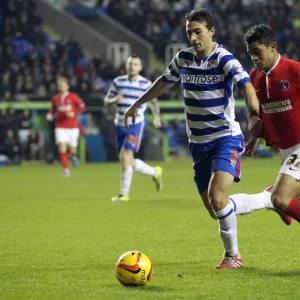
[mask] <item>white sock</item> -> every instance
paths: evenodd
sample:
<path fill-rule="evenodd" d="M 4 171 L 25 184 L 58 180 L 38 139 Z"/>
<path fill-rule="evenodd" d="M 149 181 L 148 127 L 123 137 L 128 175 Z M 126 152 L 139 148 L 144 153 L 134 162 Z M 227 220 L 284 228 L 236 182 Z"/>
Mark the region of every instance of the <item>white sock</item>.
<path fill-rule="evenodd" d="M 225 252 L 227 255 L 234 256 L 238 255 L 237 229 L 237 220 L 236 215 L 232 206 L 231 203 L 228 203 L 225 208 L 219 211 L 215 211 L 215 215 L 217 216 L 219 222 L 220 234 L 223 244 Z"/>
<path fill-rule="evenodd" d="M 271 193 L 267 191 L 257 194 L 236 194 L 229 196 L 230 202 L 231 202 L 233 207 L 234 207 L 235 213 L 237 215 L 243 215 L 248 214 L 252 212 L 266 208 L 270 209 L 274 209 L 274 207 L 271 201 Z"/>
<path fill-rule="evenodd" d="M 147 164 L 143 161 L 139 159 L 135 159 L 135 168 L 134 170 L 139 173 L 150 176 L 154 177 L 156 174 L 155 168 Z"/>
<path fill-rule="evenodd" d="M 130 188 L 132 179 L 133 171 L 133 167 L 131 166 L 127 167 L 122 169 L 121 178 L 121 182 L 120 195 L 127 196 L 129 195 Z"/>

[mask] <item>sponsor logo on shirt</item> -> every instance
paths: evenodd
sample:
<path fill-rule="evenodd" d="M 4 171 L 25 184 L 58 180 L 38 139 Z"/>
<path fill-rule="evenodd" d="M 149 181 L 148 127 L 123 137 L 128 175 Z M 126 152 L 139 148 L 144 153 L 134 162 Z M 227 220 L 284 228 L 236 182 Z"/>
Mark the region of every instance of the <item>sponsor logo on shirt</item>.
<path fill-rule="evenodd" d="M 290 99 L 285 99 L 287 100 L 282 100 L 278 101 L 270 102 L 262 104 L 262 108 L 264 113 L 269 114 L 282 112 L 287 111 L 292 109 L 292 107 Z"/>
<path fill-rule="evenodd" d="M 59 105 L 57 108 L 57 109 L 59 112 L 63 112 L 70 111 L 72 107 L 70 104 L 66 104 L 68 105 Z"/>
<path fill-rule="evenodd" d="M 211 84 L 218 83 L 220 80 L 220 76 L 216 75 L 196 75 L 182 74 L 181 77 L 181 81 L 184 83 L 188 83 L 207 84 Z"/>

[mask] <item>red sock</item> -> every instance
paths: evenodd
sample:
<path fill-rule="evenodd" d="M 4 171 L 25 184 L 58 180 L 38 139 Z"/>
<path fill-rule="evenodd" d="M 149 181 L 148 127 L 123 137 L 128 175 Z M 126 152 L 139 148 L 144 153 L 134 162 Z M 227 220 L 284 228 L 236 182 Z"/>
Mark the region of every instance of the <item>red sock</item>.
<path fill-rule="evenodd" d="M 66 153 L 60 153 L 60 160 L 62 165 L 64 169 L 67 169 L 68 167 L 68 154 Z"/>
<path fill-rule="evenodd" d="M 285 209 L 285 213 L 292 217 L 299 222 L 300 222 L 300 201 L 298 199 L 294 198 L 290 201 L 290 202 L 286 210 Z"/>

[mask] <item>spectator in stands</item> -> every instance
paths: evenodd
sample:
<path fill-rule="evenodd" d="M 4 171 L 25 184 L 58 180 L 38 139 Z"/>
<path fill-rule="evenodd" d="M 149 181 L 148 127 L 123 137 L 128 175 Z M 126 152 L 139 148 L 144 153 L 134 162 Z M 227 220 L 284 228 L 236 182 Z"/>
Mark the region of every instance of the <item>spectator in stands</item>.
<path fill-rule="evenodd" d="M 5 125 L 6 131 L 10 128 L 13 132 L 15 137 L 16 135 L 17 137 L 18 129 L 18 121 L 14 107 L 9 107 L 7 111 L 6 118 L 6 127 Z"/>
<path fill-rule="evenodd" d="M 14 164 L 19 164 L 21 163 L 20 146 L 18 139 L 12 129 L 8 129 L 7 132 L 6 138 L 4 142 L 4 149 L 3 153 L 9 158 L 13 165 Z"/>
<path fill-rule="evenodd" d="M 34 160 L 39 159 L 41 158 L 39 142 L 40 142 L 38 132 L 33 128 L 31 128 L 27 143 L 26 148 L 27 158 L 30 160 Z"/>
<path fill-rule="evenodd" d="M 6 137 L 6 119 L 7 113 L 5 109 L 1 109 L 0 112 L 0 145 L 3 145 Z"/>
<path fill-rule="evenodd" d="M 21 115 L 19 116 L 18 121 L 18 135 L 21 148 L 21 153 L 23 158 L 24 156 L 25 150 L 26 150 L 29 138 L 30 132 L 31 134 L 32 123 L 32 119 L 30 113 L 31 112 L 27 109 L 24 109 Z"/>

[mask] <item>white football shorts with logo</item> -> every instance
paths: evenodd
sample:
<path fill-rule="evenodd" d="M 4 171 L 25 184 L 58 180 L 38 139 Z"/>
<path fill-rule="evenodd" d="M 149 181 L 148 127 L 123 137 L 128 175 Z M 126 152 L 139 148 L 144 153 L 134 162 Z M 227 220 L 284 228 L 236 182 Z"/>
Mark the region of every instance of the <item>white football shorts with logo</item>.
<path fill-rule="evenodd" d="M 68 144 L 68 145 L 72 147 L 76 147 L 78 146 L 79 130 L 78 128 L 56 128 L 55 131 L 55 136 L 56 144 L 58 144 L 64 142 Z"/>
<path fill-rule="evenodd" d="M 281 150 L 280 151 L 281 158 L 282 164 L 281 168 L 279 172 L 281 174 L 286 174 L 294 178 L 298 181 L 300 181 L 300 144 L 298 144 L 293 147 L 287 149 Z"/>

